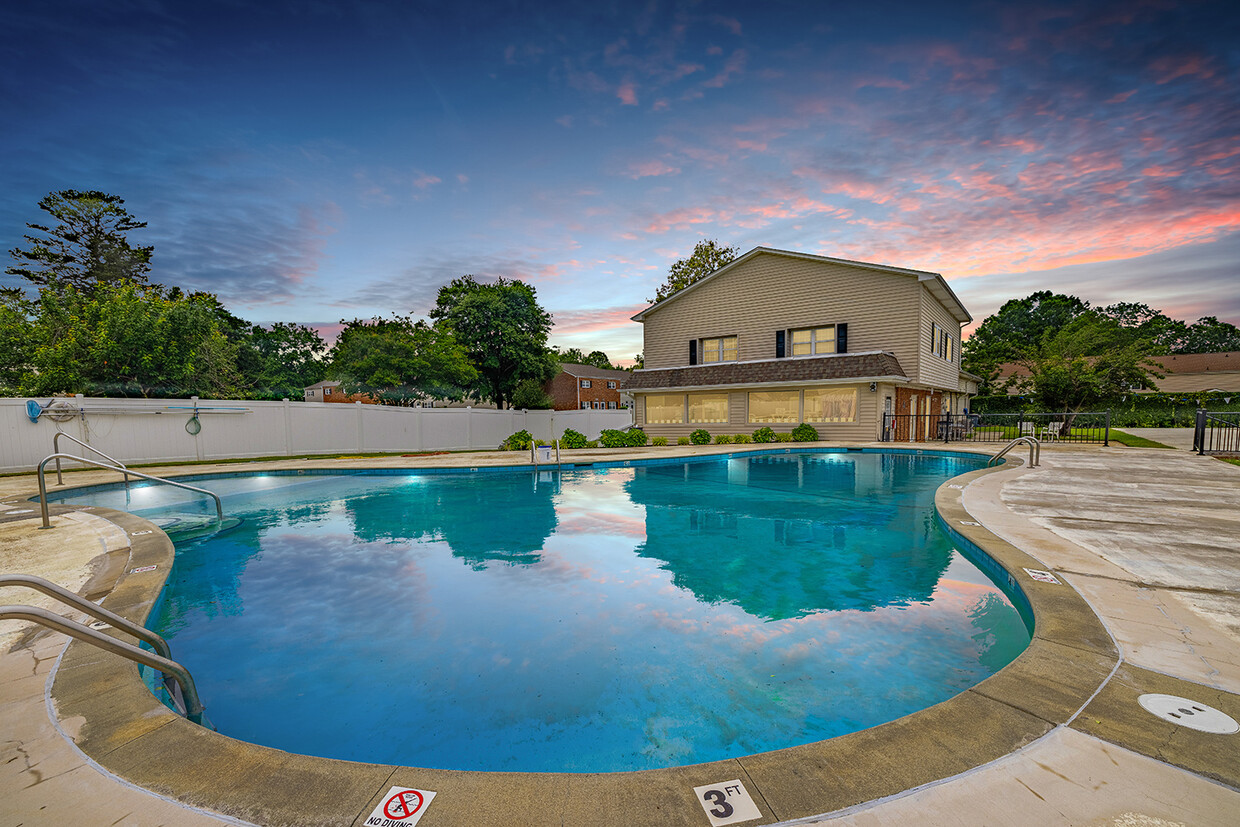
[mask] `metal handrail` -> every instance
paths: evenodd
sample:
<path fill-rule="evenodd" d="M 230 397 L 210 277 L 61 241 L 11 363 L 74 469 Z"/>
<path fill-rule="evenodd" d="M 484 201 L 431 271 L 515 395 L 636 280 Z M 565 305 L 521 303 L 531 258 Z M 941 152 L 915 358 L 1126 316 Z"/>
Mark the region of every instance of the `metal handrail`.
<path fill-rule="evenodd" d="M 124 463 L 71 435 L 61 431 L 57 431 L 53 438 L 53 453 L 59 453 L 59 439 L 64 437 L 75 443 L 112 462 L 121 468 L 127 487 L 129 481 L 128 470 Z M 59 456 L 56 461 L 57 485 L 63 485 L 62 472 Z"/>
<path fill-rule="evenodd" d="M 1021 436 L 1012 440 L 1002 449 L 987 462 L 987 468 L 1000 459 L 1014 447 L 1020 444 L 1024 443 L 1029 445 L 1030 453 L 1030 467 L 1039 467 L 1040 463 L 1040 442 L 1036 437 L 1030 436 Z"/>
<path fill-rule="evenodd" d="M 74 460 L 81 463 L 109 470 L 118 471 L 123 469 L 93 460 L 68 454 L 53 454 L 42 460 L 38 467 L 38 478 L 43 529 L 51 528 L 48 504 L 45 473 L 47 463 L 55 459 L 63 458 Z M 218 521 L 223 522 L 222 503 L 220 497 L 211 491 L 168 479 L 128 469 L 127 473 L 145 479 L 170 485 L 210 496 L 215 500 Z"/>
<path fill-rule="evenodd" d="M 56 584 L 33 575 L 17 574 L 0 575 L 0 587 L 25 586 L 57 599 L 99 620 L 104 621 L 150 644 L 161 657 L 171 659 L 170 648 L 166 640 L 159 635 Z"/>
<path fill-rule="evenodd" d="M 50 628 L 171 676 L 180 688 L 185 704 L 185 717 L 195 723 L 210 726 L 204 722 L 204 709 L 189 671 L 177 662 L 116 639 L 76 622 L 41 608 L 23 605 L 0 606 L 0 620 L 26 620 Z"/>

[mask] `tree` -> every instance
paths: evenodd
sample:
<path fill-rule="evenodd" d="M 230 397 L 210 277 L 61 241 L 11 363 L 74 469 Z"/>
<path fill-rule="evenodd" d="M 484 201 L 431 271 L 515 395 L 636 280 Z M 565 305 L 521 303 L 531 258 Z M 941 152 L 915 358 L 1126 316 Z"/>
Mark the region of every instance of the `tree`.
<path fill-rule="evenodd" d="M 554 402 L 544 389 L 543 384 L 533 379 L 526 379 L 516 386 L 511 403 L 513 408 L 533 410 L 546 410 L 554 407 Z"/>
<path fill-rule="evenodd" d="M 146 284 L 153 247 L 133 247 L 126 238 L 127 232 L 147 227 L 146 222 L 139 222 L 123 206 L 123 198 L 97 191 L 62 190 L 45 196 L 37 205 L 55 220 L 47 225 L 28 223 L 26 227 L 42 235 L 25 234 L 30 249 L 13 248 L 9 254 L 20 264 L 6 268 L 6 273 L 21 276 L 36 285 L 70 285 L 82 290 L 89 290 L 100 284 L 110 284 L 125 280 Z"/>
<path fill-rule="evenodd" d="M 586 354 L 576 347 L 565 350 L 555 352 L 555 358 L 561 363 L 587 365 L 605 369 L 616 369 L 605 352 L 596 350 Z"/>
<path fill-rule="evenodd" d="M 353 320 L 345 323 L 331 354 L 330 371 L 341 379 L 344 393 L 368 393 L 385 404 L 407 406 L 419 401 L 435 399 L 461 399 L 477 379 L 477 373 L 470 364 L 465 349 L 445 330 L 433 328 L 421 320 L 414 322 L 408 317 L 394 316 L 390 319 Z"/>
<path fill-rule="evenodd" d="M 634 356 L 634 364 L 631 370 L 637 370 L 644 369 L 644 353 L 639 353 Z"/>
<path fill-rule="evenodd" d="M 260 367 L 257 375 L 246 376 L 252 387 L 251 398 L 301 399 L 303 388 L 325 379 L 327 346 L 317 331 L 305 325 L 277 322 L 267 328 L 255 324 L 250 328 L 249 345 L 258 356 Z"/>
<path fill-rule="evenodd" d="M 33 326 L 29 319 L 32 305 L 18 288 L 6 288 L 0 291 L 0 395 L 9 396 L 19 395 L 22 378 L 30 371 L 33 352 Z"/>
<path fill-rule="evenodd" d="M 1158 354 L 1170 353 L 1183 339 L 1187 327 L 1184 322 L 1172 319 L 1142 303 L 1118 303 L 1103 308 L 1099 311 L 1102 315 L 1114 319 L 1132 336 L 1150 340 L 1153 351 Z"/>
<path fill-rule="evenodd" d="M 1089 310 L 1089 304 L 1076 297 L 1040 291 L 1024 299 L 1016 299 L 1006 302 L 996 314 L 985 319 L 962 347 L 962 368 L 984 378 L 984 390 L 991 390 L 1002 364 L 1016 362 L 1028 353 L 1028 347 L 1040 345 L 1044 339 L 1057 333 L 1077 317 Z"/>
<path fill-rule="evenodd" d="M 1113 318 L 1099 311 L 1089 311 L 1079 315 L 1062 328 L 1047 335 L 1038 343 L 1029 345 L 1017 362 L 1028 370 L 1028 376 L 1013 378 L 1013 385 L 1022 392 L 1031 394 L 1045 410 L 1077 412 L 1118 395 L 1133 386 L 1153 385 L 1153 377 L 1162 377 L 1148 365 L 1154 346 L 1151 339 L 1136 336 Z"/>
<path fill-rule="evenodd" d="M 103 396 L 178 397 L 193 395 L 232 399 L 242 394 L 242 378 L 236 367 L 236 346 L 221 329 L 208 293 L 188 296 L 156 286 L 122 282 L 97 284 L 88 293 L 64 283 L 42 287 L 37 300 L 23 305 L 29 338 L 27 364 L 21 369 L 18 384 L 25 395 L 74 393 Z"/>
<path fill-rule="evenodd" d="M 1240 329 L 1229 323 L 1219 321 L 1216 317 L 1210 316 L 1199 319 L 1196 323 L 1187 326 L 1181 339 L 1171 353 L 1206 353 L 1240 351 Z"/>
<path fill-rule="evenodd" d="M 732 262 L 738 253 L 738 247 L 722 246 L 715 240 L 702 240 L 696 244 L 693 252 L 688 258 L 679 260 L 671 265 L 667 279 L 657 290 L 655 298 L 647 301 L 653 304 L 659 302 Z"/>
<path fill-rule="evenodd" d="M 551 326 L 551 315 L 538 305 L 534 289 L 520 281 L 500 279 L 492 284 L 478 283 L 471 274 L 454 280 L 440 289 L 435 307 L 429 315 L 453 334 L 466 350 L 479 377 L 473 387 L 475 397 L 492 400 L 500 409 L 510 402 L 517 386 L 526 378 L 545 383 L 559 371 L 554 352 L 547 348 L 546 342 Z"/>

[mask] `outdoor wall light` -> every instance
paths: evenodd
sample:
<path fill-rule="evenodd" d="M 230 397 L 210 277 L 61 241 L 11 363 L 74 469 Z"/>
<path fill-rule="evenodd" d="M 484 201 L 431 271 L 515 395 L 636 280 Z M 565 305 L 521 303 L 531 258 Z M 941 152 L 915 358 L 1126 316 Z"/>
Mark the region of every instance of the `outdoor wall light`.
<path fill-rule="evenodd" d="M 876 382 L 871 382 L 870 385 L 870 392 L 876 392 Z"/>

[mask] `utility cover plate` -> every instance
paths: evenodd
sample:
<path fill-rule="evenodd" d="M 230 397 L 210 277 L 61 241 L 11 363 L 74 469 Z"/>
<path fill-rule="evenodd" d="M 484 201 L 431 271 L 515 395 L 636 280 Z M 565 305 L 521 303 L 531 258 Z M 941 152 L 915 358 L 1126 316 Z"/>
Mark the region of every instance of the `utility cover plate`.
<path fill-rule="evenodd" d="M 1229 715 L 1199 702 L 1176 696 L 1163 694 L 1143 694 L 1138 699 L 1139 704 L 1148 712 L 1165 720 L 1199 731 L 1215 734 L 1233 734 L 1240 730 L 1240 724 Z"/>

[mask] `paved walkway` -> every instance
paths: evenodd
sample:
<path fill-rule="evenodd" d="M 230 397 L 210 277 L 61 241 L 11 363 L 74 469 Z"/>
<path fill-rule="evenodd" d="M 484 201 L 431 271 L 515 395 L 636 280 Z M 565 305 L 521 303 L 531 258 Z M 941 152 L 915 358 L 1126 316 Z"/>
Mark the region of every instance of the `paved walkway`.
<path fill-rule="evenodd" d="M 1192 450 L 1193 446 L 1194 428 L 1120 428 L 1126 433 L 1163 444 L 1177 449 Z"/>
<path fill-rule="evenodd" d="M 1185 453 L 1151 449 L 1054 447 L 1044 451 L 1041 469 L 1021 468 L 976 479 L 964 491 L 963 505 L 988 529 L 1039 559 L 1090 602 L 1116 639 L 1124 657 L 1113 679 L 1072 723 L 999 760 L 924 788 L 801 823 L 865 825 L 911 823 L 979 825 L 1090 824 L 1141 825 L 1240 823 L 1240 736 L 1208 736 L 1163 724 L 1135 705 L 1137 692 L 1174 690 L 1240 715 L 1240 631 L 1240 467 Z M 84 824 L 185 825 L 231 823 L 126 785 L 88 761 L 49 717 L 44 686 L 64 643 L 57 634 L 29 632 L 10 620 L 0 623 L 0 675 L 0 825 Z M 106 521 L 78 511 L 53 518 L 63 530 L 41 533 L 21 502 L 0 506 L 0 570 L 32 568 L 89 596 L 106 592 L 124 569 L 128 549 Z M 355 467 L 410 463 L 425 465 L 460 464 L 460 455 L 412 459 L 356 460 Z M 0 478 L 0 498 L 32 489 L 30 478 Z M 469 465 L 500 464 L 513 456 L 470 454 Z M 29 594 L 0 589 L 0 603 L 33 602 Z M 70 718 L 58 723 L 70 737 L 82 723 Z M 632 456 L 668 455 L 671 451 L 647 449 Z M 73 483 L 102 475 L 74 475 Z M 435 827 L 431 811 L 423 827 Z"/>

